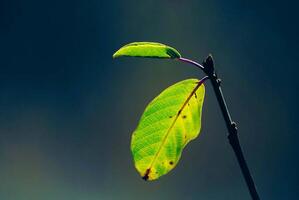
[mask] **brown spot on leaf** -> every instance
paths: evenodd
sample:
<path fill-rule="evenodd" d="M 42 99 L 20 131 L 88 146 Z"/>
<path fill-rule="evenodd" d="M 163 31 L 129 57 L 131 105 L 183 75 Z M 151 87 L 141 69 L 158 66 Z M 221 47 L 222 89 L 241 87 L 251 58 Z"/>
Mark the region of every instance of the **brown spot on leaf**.
<path fill-rule="evenodd" d="M 144 179 L 146 182 L 149 178 L 150 169 L 147 169 L 144 176 L 141 178 Z"/>
<path fill-rule="evenodd" d="M 170 161 L 169 164 L 172 165 L 174 164 L 173 161 Z"/>
<path fill-rule="evenodd" d="M 195 92 L 194 94 L 196 99 L 197 99 L 197 96 Z"/>
<path fill-rule="evenodd" d="M 185 119 L 188 117 L 185 115 L 183 115 L 182 118 Z"/>

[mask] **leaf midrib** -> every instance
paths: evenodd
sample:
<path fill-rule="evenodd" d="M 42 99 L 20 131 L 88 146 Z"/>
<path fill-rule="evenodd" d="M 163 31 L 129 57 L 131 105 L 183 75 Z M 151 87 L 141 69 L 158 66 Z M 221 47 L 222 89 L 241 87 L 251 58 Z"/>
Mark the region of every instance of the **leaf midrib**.
<path fill-rule="evenodd" d="M 164 137 L 161 144 L 150 165 L 148 168 L 148 170 L 150 170 L 158 157 L 160 153 L 162 148 L 166 142 L 167 139 L 169 134 L 174 126 L 178 118 L 181 114 L 183 110 L 187 104 L 190 100 L 193 95 L 201 85 L 202 83 L 203 82 L 198 82 L 198 83 L 187 98 L 182 106 L 179 110 L 174 119 L 174 120 L 171 125 L 167 131 L 167 132 Z"/>

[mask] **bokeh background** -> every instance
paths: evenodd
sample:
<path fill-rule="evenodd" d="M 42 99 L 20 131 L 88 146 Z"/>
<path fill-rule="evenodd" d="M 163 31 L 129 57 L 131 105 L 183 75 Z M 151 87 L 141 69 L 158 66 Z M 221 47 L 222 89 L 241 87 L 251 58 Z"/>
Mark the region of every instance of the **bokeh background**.
<path fill-rule="evenodd" d="M 127 200 L 204 199 L 219 200 L 250 199 L 234 155 L 227 141 L 225 125 L 211 87 L 208 83 L 203 113 L 203 125 L 200 137 L 187 146 L 178 165 L 171 173 L 154 182 L 145 182 L 139 176 L 134 167 L 129 147 L 131 135 L 146 104 L 162 90 L 175 82 L 192 77 L 202 78 L 203 73 L 194 67 L 168 60 L 126 59 L 111 60 L 113 52 L 126 43 L 137 41 L 156 41 L 174 46 L 186 57 L 201 61 L 211 52 L 214 56 L 218 73 L 223 81 L 223 88 L 233 119 L 238 123 L 241 143 L 261 198 L 274 200 L 297 199 L 299 194 L 298 79 L 298 4 L 286 1 L 253 1 L 191 0 L 182 1 L 174 0 L 147 1 L 121 0 L 100 1 L 96 0 L 83 1 L 75 0 L 0 0 L 0 200 Z"/>

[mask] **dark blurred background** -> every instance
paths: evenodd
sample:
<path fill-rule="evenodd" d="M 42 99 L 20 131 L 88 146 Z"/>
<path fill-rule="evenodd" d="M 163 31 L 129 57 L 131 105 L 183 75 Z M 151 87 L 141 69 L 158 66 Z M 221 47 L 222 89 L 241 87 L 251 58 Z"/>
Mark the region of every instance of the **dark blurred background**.
<path fill-rule="evenodd" d="M 200 137 L 187 146 L 177 167 L 167 175 L 154 182 L 144 182 L 135 170 L 129 148 L 131 135 L 147 103 L 169 85 L 187 78 L 201 78 L 204 74 L 194 67 L 168 60 L 130 59 L 112 60 L 112 53 L 124 44 L 135 41 L 157 41 L 174 46 L 186 57 L 201 61 L 211 52 L 214 56 L 218 73 L 223 81 L 223 88 L 233 119 L 238 123 L 241 141 L 247 160 L 261 197 L 265 200 L 297 199 L 299 194 L 298 80 L 298 4 L 286 1 L 229 1 L 215 0 L 191 1 L 166 0 L 154 1 L 112 0 L 108 1 L 48 0 L 44 1 L 32 0 L 0 0 L 0 200 L 116 200 L 121 199 L 136 200 L 195 199 L 232 200 L 236 199 L 249 200 L 250 198 L 233 153 L 226 138 L 226 129 L 212 89 L 208 82 L 203 114 L 203 125 Z"/>

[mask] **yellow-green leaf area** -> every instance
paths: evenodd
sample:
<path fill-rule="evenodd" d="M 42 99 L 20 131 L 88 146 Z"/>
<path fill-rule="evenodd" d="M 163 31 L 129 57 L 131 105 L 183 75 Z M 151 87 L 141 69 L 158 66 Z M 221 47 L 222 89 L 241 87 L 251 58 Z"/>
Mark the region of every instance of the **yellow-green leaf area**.
<path fill-rule="evenodd" d="M 201 128 L 201 117 L 205 91 L 204 85 L 200 83 L 198 79 L 188 79 L 177 83 L 164 90 L 162 93 L 149 103 L 141 117 L 140 121 L 135 131 L 133 132 L 131 142 L 131 148 L 136 168 L 140 175 L 146 180 L 154 180 L 167 173 L 174 168 L 177 164 L 184 148 L 189 142 L 198 136 Z"/>
<path fill-rule="evenodd" d="M 170 59 L 179 58 L 181 57 L 180 53 L 175 49 L 174 48 L 160 43 L 150 42 L 133 42 L 122 47 L 117 51 L 114 53 L 113 58 L 122 57 L 122 56 L 135 57 L 139 57 L 158 58 L 166 58 Z"/>

